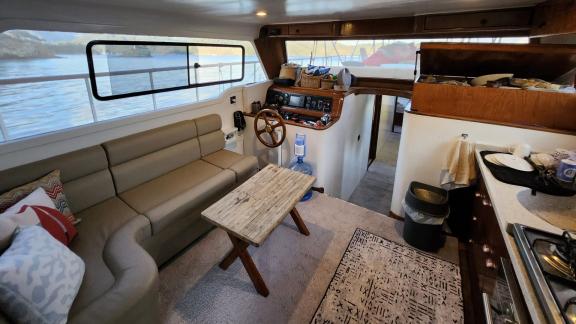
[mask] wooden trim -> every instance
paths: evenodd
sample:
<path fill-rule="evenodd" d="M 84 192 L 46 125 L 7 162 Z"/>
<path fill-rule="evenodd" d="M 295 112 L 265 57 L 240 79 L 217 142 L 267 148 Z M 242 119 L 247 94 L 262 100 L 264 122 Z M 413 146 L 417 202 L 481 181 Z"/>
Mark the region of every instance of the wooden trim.
<path fill-rule="evenodd" d="M 503 122 L 491 120 L 485 120 L 476 118 L 472 118 L 457 116 L 443 114 L 433 113 L 428 113 L 412 110 L 406 110 L 405 112 L 410 114 L 441 118 L 474 122 L 496 125 L 533 130 L 546 132 L 576 136 L 576 131 L 568 131 L 550 128 L 534 126 L 526 125 L 519 125 L 519 124 Z"/>
<path fill-rule="evenodd" d="M 576 50 L 576 45 L 562 44 L 563 45 L 551 44 L 496 44 L 462 43 L 443 43 L 439 42 L 437 43 L 422 43 L 420 47 L 421 52 L 432 50 L 443 51 L 467 51 L 501 53 L 524 53 L 545 54 L 551 51 L 555 54 L 559 55 L 562 54 L 575 54 Z"/>
<path fill-rule="evenodd" d="M 381 115 L 382 105 L 382 95 L 375 95 L 374 105 L 373 118 L 372 122 L 370 144 L 369 148 L 369 152 L 368 167 L 375 159 L 377 154 L 377 150 L 379 133 L 379 127 Z"/>
<path fill-rule="evenodd" d="M 332 119 L 331 122 L 324 126 L 312 126 L 299 123 L 289 120 L 284 120 L 285 125 L 290 125 L 307 128 L 319 131 L 325 130 L 329 128 L 336 123 L 339 119 L 340 118 L 335 118 L 337 119 Z M 255 117 L 256 114 L 249 112 L 243 112 L 243 115 L 247 117 Z"/>
<path fill-rule="evenodd" d="M 389 211 L 388 216 L 392 218 L 400 221 L 404 221 L 404 218 L 400 216 L 399 216 L 393 212 L 391 211 Z"/>
<path fill-rule="evenodd" d="M 468 251 L 472 248 L 470 244 L 458 241 L 459 264 L 461 277 L 461 285 L 463 301 L 464 319 L 464 324 L 471 324 L 482 323 L 483 315 L 481 312 L 482 306 L 474 296 L 480 293 L 474 286 L 472 278 L 477 278 L 477 274 L 470 261 L 471 253 Z"/>
<path fill-rule="evenodd" d="M 349 90 L 353 93 L 358 95 L 361 94 L 373 95 L 382 96 L 382 95 L 389 96 L 409 98 L 413 97 L 412 96 L 412 91 L 386 88 L 368 87 L 353 87 Z"/>

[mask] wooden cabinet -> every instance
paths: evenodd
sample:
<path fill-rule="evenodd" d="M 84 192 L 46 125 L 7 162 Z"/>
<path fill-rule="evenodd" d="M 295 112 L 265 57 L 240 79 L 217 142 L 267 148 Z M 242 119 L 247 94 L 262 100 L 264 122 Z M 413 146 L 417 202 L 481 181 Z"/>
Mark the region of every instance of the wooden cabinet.
<path fill-rule="evenodd" d="M 434 31 L 443 30 L 474 29 L 480 29 L 484 30 L 494 28 L 501 28 L 518 29 L 522 28 L 529 29 L 532 19 L 532 10 L 529 8 L 522 8 L 514 11 L 507 10 L 486 12 L 478 12 L 454 14 L 442 14 L 426 16 L 424 24 L 424 30 L 430 30 Z"/>
<path fill-rule="evenodd" d="M 466 253 L 464 254 L 467 273 L 462 279 L 468 281 L 462 283 L 467 294 L 465 294 L 470 300 L 465 300 L 465 311 L 468 306 L 466 323 L 486 323 L 482 309 L 482 293 L 485 292 L 491 295 L 496 287 L 501 258 L 509 259 L 506 247 L 488 194 L 486 188 L 481 177 L 474 195 L 472 213 L 469 220 L 470 232 L 470 237 L 465 246 Z"/>
<path fill-rule="evenodd" d="M 304 24 L 292 24 L 288 26 L 289 35 L 294 36 L 307 36 L 318 35 L 335 36 L 339 30 L 339 23 L 330 22 L 328 23 Z"/>
<path fill-rule="evenodd" d="M 572 134 L 576 134 L 576 94 L 500 88 L 475 87 L 419 82 L 414 85 L 412 100 L 412 109 L 415 113 L 433 116 L 489 123 L 517 127 Z M 537 78 L 549 81 L 553 81 L 563 76 L 572 75 L 571 80 L 573 84 L 573 71 L 576 67 L 576 46 L 536 45 L 454 44 L 444 43 L 428 43 L 421 46 L 420 72 L 424 75 L 434 75 L 472 77 L 497 73 L 510 73 L 519 78 Z"/>

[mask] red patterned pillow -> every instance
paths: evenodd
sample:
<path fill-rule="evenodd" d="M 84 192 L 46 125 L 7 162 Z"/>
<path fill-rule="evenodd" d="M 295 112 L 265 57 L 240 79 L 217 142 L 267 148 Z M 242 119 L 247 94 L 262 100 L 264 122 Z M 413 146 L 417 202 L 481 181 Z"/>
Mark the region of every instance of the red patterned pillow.
<path fill-rule="evenodd" d="M 40 221 L 40 225 L 55 238 L 62 243 L 67 246 L 71 243 L 72 239 L 77 235 L 77 230 L 67 217 L 62 214 L 57 210 L 49 207 L 43 206 L 25 205 L 20 209 L 19 213 L 24 213 L 27 209 L 31 209 L 36 215 Z"/>
<path fill-rule="evenodd" d="M 54 170 L 45 176 L 35 181 L 13 189 L 1 195 L 0 196 L 0 213 L 4 212 L 8 208 L 24 198 L 38 188 L 42 187 L 51 199 L 59 212 L 68 218 L 68 220 L 74 224 L 78 222 L 75 218 L 70 209 L 65 195 L 63 191 L 63 187 L 60 178 L 60 170 Z"/>

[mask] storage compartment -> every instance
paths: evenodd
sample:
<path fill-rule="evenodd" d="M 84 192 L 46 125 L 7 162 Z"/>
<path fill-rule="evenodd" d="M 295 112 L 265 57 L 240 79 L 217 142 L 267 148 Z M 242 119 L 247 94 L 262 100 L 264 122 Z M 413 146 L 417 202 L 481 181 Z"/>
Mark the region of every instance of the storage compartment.
<path fill-rule="evenodd" d="M 414 86 L 412 101 L 412 111 L 427 115 L 475 121 L 564 133 L 576 133 L 576 94 L 544 91 L 502 88 L 476 87 L 459 85 L 417 82 Z M 425 75 L 443 76 L 439 80 L 451 79 L 468 82 L 470 78 L 490 74 L 511 73 L 516 78 L 535 78 L 547 81 L 573 85 L 576 72 L 576 46 L 562 45 L 515 45 L 430 43 L 421 45 L 420 58 L 420 74 Z"/>
<path fill-rule="evenodd" d="M 510 11 L 490 12 L 478 12 L 468 13 L 431 15 L 425 18 L 425 25 L 424 30 L 455 30 L 464 28 L 469 29 L 487 29 L 501 27 L 508 27 L 516 29 L 523 27 L 527 29 L 531 26 L 532 10 L 528 9 L 518 9 L 513 15 Z"/>

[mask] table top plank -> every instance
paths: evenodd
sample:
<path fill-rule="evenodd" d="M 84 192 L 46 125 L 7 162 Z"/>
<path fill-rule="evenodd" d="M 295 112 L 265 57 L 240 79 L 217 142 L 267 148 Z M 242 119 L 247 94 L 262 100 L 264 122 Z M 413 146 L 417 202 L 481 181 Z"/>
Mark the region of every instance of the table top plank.
<path fill-rule="evenodd" d="M 315 177 L 273 165 L 268 165 L 241 185 L 202 212 L 203 219 L 231 233 L 250 244 L 259 246 L 281 222 L 310 188 L 315 181 Z"/>

